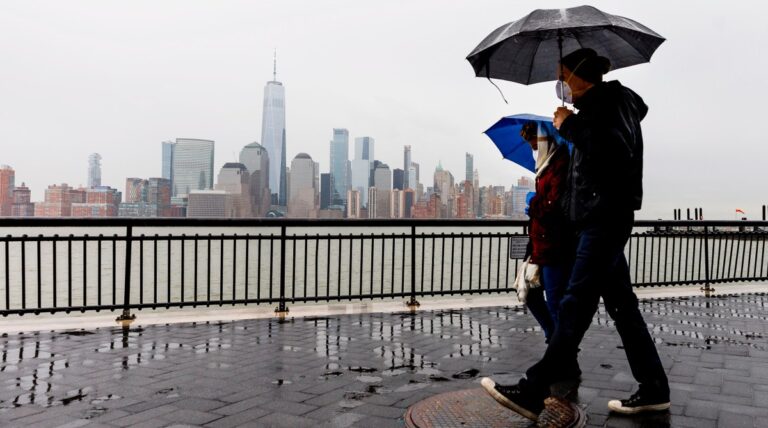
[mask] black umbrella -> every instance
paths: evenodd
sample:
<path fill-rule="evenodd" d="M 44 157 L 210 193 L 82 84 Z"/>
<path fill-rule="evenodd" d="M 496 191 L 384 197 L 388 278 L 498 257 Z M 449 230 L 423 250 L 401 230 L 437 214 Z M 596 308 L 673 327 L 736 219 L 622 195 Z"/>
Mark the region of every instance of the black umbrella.
<path fill-rule="evenodd" d="M 467 57 L 478 77 L 495 78 L 526 84 L 557 80 L 556 67 L 563 55 L 583 47 L 592 48 L 600 55 L 610 59 L 612 70 L 650 61 L 652 54 L 665 39 L 650 29 L 631 19 L 605 13 L 589 5 L 565 9 L 538 9 L 518 20 L 499 27 L 483 40 Z"/>

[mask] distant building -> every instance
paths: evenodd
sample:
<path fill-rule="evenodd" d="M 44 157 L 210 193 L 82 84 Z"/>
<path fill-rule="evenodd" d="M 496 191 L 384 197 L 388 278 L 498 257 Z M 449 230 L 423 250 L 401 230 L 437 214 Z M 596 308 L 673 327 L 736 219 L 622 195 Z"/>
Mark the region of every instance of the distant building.
<path fill-rule="evenodd" d="M 474 215 L 478 218 L 482 217 L 481 207 L 480 202 L 480 193 L 479 174 L 476 168 L 473 172 L 473 211 Z"/>
<path fill-rule="evenodd" d="M 361 213 L 360 192 L 357 190 L 349 190 L 347 196 L 347 210 L 346 212 L 347 218 L 353 219 L 362 218 Z"/>
<path fill-rule="evenodd" d="M 442 205 L 440 199 L 440 194 L 432 193 L 427 200 L 420 201 L 414 206 L 412 218 L 441 218 Z"/>
<path fill-rule="evenodd" d="M 393 172 L 393 190 L 404 190 L 404 171 L 401 169 L 394 169 Z"/>
<path fill-rule="evenodd" d="M 153 177 L 147 180 L 139 178 L 130 178 L 126 179 L 126 186 L 124 202 L 119 205 L 118 212 L 118 216 L 123 217 L 173 217 L 171 206 L 171 185 L 169 179 Z"/>
<path fill-rule="evenodd" d="M 11 215 L 15 217 L 30 217 L 34 216 L 34 205 L 31 201 L 31 190 L 25 186 L 25 182 L 20 185 L 22 186 L 18 186 L 13 189 L 13 202 L 11 211 Z"/>
<path fill-rule="evenodd" d="M 403 199 L 401 207 L 401 214 L 400 218 L 412 218 L 413 214 L 413 209 L 416 203 L 416 192 L 412 189 L 406 189 L 402 191 L 402 197 Z"/>
<path fill-rule="evenodd" d="M 378 210 L 378 204 L 379 200 L 378 196 L 379 190 L 375 187 L 370 187 L 368 190 L 368 195 L 367 218 L 372 218 L 370 219 L 377 218 L 376 213 Z"/>
<path fill-rule="evenodd" d="M 249 185 L 251 206 L 250 210 L 253 217 L 265 217 L 270 208 L 272 192 L 269 187 L 270 169 L 270 160 L 268 152 L 262 145 L 255 142 L 245 146 L 241 151 L 240 156 L 240 162 L 247 168 L 250 175 L 250 181 Z"/>
<path fill-rule="evenodd" d="M 92 188 L 101 186 L 101 155 L 97 153 L 94 153 L 89 156 L 88 161 L 88 187 Z"/>
<path fill-rule="evenodd" d="M 404 173 L 403 182 L 403 188 L 406 189 L 410 188 L 415 190 L 416 183 L 416 179 L 415 175 L 412 176 L 410 172 L 412 167 L 413 167 L 411 155 L 411 145 L 404 145 L 404 158 L 403 169 Z"/>
<path fill-rule="evenodd" d="M 351 178 L 351 189 L 358 191 L 360 198 L 361 207 L 367 206 L 368 196 L 368 189 L 372 183 L 374 151 L 375 140 L 370 137 L 360 137 L 355 139 L 355 157 L 351 162 L 350 170 Z"/>
<path fill-rule="evenodd" d="M 523 177 L 518 180 L 518 185 L 511 188 L 510 193 L 509 203 L 507 211 L 508 216 L 518 219 L 524 219 L 527 217 L 525 213 L 526 201 L 528 193 L 535 191 L 535 184 L 533 180 L 527 177 Z"/>
<path fill-rule="evenodd" d="M 377 190 L 376 195 L 376 206 L 374 210 L 368 207 L 370 215 L 373 214 L 374 218 L 390 218 L 391 212 L 391 203 L 392 181 L 391 173 L 388 165 L 384 164 L 379 164 L 374 171 L 374 186 Z M 369 194 L 369 204 L 370 202 L 370 192 Z"/>
<path fill-rule="evenodd" d="M 182 198 L 193 190 L 204 190 L 213 188 L 214 141 L 210 140 L 182 138 L 177 138 L 174 143 L 163 142 L 163 175 L 170 174 L 172 189 L 172 196 Z M 171 168 L 166 168 L 169 163 Z"/>
<path fill-rule="evenodd" d="M 326 210 L 329 208 L 331 199 L 331 173 L 322 173 L 320 176 L 320 210 Z"/>
<path fill-rule="evenodd" d="M 403 218 L 403 191 L 398 189 L 394 189 L 391 191 L 390 204 L 390 218 L 397 219 Z"/>
<path fill-rule="evenodd" d="M 35 203 L 35 217 L 70 217 L 72 213 L 72 203 L 85 203 L 85 191 L 80 189 L 74 189 L 66 184 L 59 185 L 50 185 L 45 191 L 45 197 L 44 201 Z"/>
<path fill-rule="evenodd" d="M 330 163 L 331 185 L 331 206 L 344 207 L 346 202 L 346 196 L 349 185 L 349 179 L 348 175 L 349 165 L 349 133 L 347 129 L 335 128 L 333 131 L 333 137 L 330 143 Z"/>
<path fill-rule="evenodd" d="M 465 153 L 465 178 L 464 180 L 469 182 L 472 183 L 473 179 L 474 166 L 473 165 L 473 155 L 469 153 Z"/>
<path fill-rule="evenodd" d="M 126 179 L 126 183 L 124 199 L 125 203 L 132 203 L 147 202 L 148 181 L 144 179 L 131 177 Z"/>
<path fill-rule="evenodd" d="M 287 205 L 288 196 L 286 146 L 286 125 L 285 114 L 286 106 L 285 87 L 276 77 L 276 56 L 273 68 L 273 79 L 265 84 L 264 90 L 261 143 L 268 153 L 270 161 L 268 188 L 271 192 L 271 204 L 283 207 Z"/>
<path fill-rule="evenodd" d="M 97 186 L 99 187 L 89 188 L 84 190 L 85 198 L 84 202 L 73 202 L 71 205 L 71 217 L 117 217 L 122 196 L 118 190 L 107 186 Z"/>
<path fill-rule="evenodd" d="M 221 169 L 218 176 L 215 190 L 222 190 L 226 192 L 230 195 L 230 202 L 232 205 L 232 217 L 239 218 L 251 217 L 251 203 L 250 180 L 250 175 L 245 165 L 241 163 L 233 163 L 231 162 L 224 165 Z"/>
<path fill-rule="evenodd" d="M 10 216 L 12 213 L 13 197 L 13 193 L 15 186 L 15 171 L 9 165 L 2 165 L 0 168 L 0 216 Z"/>
<path fill-rule="evenodd" d="M 456 213 L 455 217 L 458 218 L 470 219 L 475 217 L 474 205 L 475 193 L 471 182 L 464 180 L 460 186 L 460 192 L 456 198 Z"/>
<path fill-rule="evenodd" d="M 454 192 L 454 179 L 452 175 L 449 171 L 443 169 L 441 164 L 439 164 L 434 173 L 434 185 L 435 193 L 439 194 L 442 207 L 441 218 L 449 218 L 453 212 L 454 201 L 455 197 Z"/>
<path fill-rule="evenodd" d="M 233 218 L 235 213 L 232 203 L 232 195 L 222 190 L 193 190 L 188 196 L 188 200 L 186 210 L 186 217 L 191 218 Z"/>
<path fill-rule="evenodd" d="M 291 161 L 291 167 L 288 208 L 288 216 L 295 218 L 316 218 L 319 204 L 319 195 L 316 178 L 318 169 L 317 165 L 307 153 L 300 153 Z"/>
<path fill-rule="evenodd" d="M 173 176 L 173 157 L 175 142 L 171 141 L 163 141 L 162 144 L 162 158 L 161 169 L 162 171 L 161 176 L 166 179 L 171 180 Z"/>

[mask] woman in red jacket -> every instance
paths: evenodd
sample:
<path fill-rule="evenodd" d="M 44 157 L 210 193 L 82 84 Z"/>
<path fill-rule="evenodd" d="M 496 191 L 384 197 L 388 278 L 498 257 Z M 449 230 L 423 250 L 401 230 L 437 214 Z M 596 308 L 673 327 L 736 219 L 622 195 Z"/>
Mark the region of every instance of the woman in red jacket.
<path fill-rule="evenodd" d="M 565 194 L 570 157 L 568 147 L 564 144 L 558 144 L 554 138 L 534 122 L 528 122 L 522 128 L 521 135 L 538 154 L 536 168 L 535 196 L 531 199 L 528 214 L 530 218 L 530 255 L 529 262 L 539 266 L 542 287 L 533 288 L 528 291 L 526 304 L 532 314 L 540 324 L 548 341 L 552 334 L 556 324 L 559 304 L 569 280 L 574 251 L 573 240 L 567 226 L 567 219 L 562 209 L 561 200 Z"/>

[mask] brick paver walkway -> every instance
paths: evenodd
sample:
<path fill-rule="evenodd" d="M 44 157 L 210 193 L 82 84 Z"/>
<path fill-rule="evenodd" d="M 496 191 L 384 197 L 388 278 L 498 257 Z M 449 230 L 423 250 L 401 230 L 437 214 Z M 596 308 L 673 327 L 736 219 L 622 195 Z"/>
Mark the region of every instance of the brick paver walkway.
<path fill-rule="evenodd" d="M 477 387 L 480 377 L 490 375 L 512 382 L 544 352 L 543 337 L 532 317 L 517 306 L 429 312 L 346 315 L 323 318 L 307 318 L 135 327 L 126 332 L 120 329 L 1 335 L 0 340 L 0 426 L 78 427 L 83 426 L 281 426 L 288 427 L 403 426 L 402 415 L 411 404 L 440 392 Z M 578 400 L 588 411 L 590 426 L 768 427 L 768 298 L 764 293 L 732 296 L 646 300 L 641 303 L 671 381 L 673 406 L 669 413 L 634 419 L 609 415 L 605 405 L 610 398 L 628 396 L 635 386 L 618 337 L 602 308 L 581 347 L 580 362 L 584 372 Z"/>

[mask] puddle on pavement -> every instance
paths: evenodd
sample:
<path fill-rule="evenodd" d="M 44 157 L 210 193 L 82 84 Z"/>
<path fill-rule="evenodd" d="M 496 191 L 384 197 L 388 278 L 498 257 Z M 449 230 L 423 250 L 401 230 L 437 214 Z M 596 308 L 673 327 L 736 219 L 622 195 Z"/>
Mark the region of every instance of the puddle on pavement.
<path fill-rule="evenodd" d="M 360 373 L 373 373 L 378 371 L 377 369 L 368 367 L 355 366 L 351 366 L 346 369 L 349 371 Z"/>
<path fill-rule="evenodd" d="M 62 335 L 71 336 L 84 336 L 91 335 L 95 334 L 95 332 L 82 330 L 79 330 L 75 331 L 66 331 L 61 333 Z"/>
<path fill-rule="evenodd" d="M 455 379 L 470 379 L 475 377 L 479 374 L 479 370 L 472 368 L 453 374 L 451 377 Z"/>
<path fill-rule="evenodd" d="M 412 380 L 406 384 L 396 388 L 392 391 L 397 393 L 402 392 L 410 392 L 426 388 L 430 386 L 430 383 L 426 382 L 421 382 Z"/>

